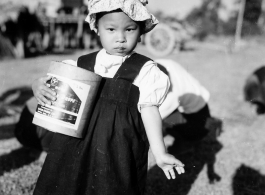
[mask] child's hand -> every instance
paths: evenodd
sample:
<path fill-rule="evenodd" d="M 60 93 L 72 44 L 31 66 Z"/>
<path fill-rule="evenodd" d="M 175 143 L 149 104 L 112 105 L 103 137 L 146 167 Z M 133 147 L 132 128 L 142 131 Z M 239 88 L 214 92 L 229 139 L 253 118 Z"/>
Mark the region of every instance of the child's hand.
<path fill-rule="evenodd" d="M 56 93 L 52 90 L 46 85 L 46 82 L 51 79 L 51 76 L 45 76 L 35 80 L 32 85 L 32 87 L 33 93 L 39 104 L 43 105 L 44 106 L 46 104 L 51 105 L 51 101 L 55 101 L 56 99 Z"/>
<path fill-rule="evenodd" d="M 168 179 L 175 179 L 176 175 L 175 177 L 174 167 L 175 168 L 179 175 L 185 172 L 184 169 L 184 164 L 180 161 L 174 157 L 174 156 L 167 153 L 164 154 L 159 156 L 160 157 L 156 159 L 157 165 L 163 170 L 165 174 Z"/>

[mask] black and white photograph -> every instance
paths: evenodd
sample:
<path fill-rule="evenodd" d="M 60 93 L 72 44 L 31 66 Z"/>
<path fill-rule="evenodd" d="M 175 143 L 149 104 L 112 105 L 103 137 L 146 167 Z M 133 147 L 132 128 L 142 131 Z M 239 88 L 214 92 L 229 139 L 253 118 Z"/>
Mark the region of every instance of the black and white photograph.
<path fill-rule="evenodd" d="M 265 0 L 0 0 L 0 195 L 265 195 Z"/>

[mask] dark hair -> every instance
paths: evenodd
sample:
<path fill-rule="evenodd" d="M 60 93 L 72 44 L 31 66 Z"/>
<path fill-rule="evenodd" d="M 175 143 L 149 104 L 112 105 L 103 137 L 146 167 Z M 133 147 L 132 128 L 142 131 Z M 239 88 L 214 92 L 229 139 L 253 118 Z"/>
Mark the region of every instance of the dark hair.
<path fill-rule="evenodd" d="M 116 9 L 118 10 L 114 10 L 107 12 L 102 12 L 96 13 L 96 20 L 95 25 L 97 29 L 98 27 L 98 23 L 99 19 L 105 15 L 105 14 L 117 12 L 124 12 L 120 9 Z M 134 21 L 139 25 L 140 31 L 141 36 L 143 33 L 144 35 L 145 21 Z"/>
<path fill-rule="evenodd" d="M 138 24 L 140 28 L 140 33 L 141 35 L 145 33 L 145 21 L 136 21 Z"/>

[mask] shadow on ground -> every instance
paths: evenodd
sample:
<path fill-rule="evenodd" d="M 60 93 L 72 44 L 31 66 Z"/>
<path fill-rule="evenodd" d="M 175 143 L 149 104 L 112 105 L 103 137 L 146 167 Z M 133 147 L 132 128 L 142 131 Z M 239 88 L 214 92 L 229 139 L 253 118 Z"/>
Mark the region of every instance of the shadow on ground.
<path fill-rule="evenodd" d="M 0 176 L 4 174 L 5 172 L 9 172 L 12 170 L 18 169 L 19 168 L 25 165 L 28 165 L 39 158 L 41 151 L 34 150 L 30 148 L 22 147 L 21 147 L 5 155 L 0 156 Z"/>
<path fill-rule="evenodd" d="M 152 167 L 148 172 L 147 186 L 146 191 L 146 195 L 159 195 L 163 194 L 172 195 L 178 194 L 179 195 L 187 195 L 192 187 L 198 176 L 204 167 L 206 165 L 207 171 L 208 183 L 212 184 L 221 180 L 221 177 L 216 173 L 214 169 L 214 165 L 216 160 L 216 154 L 222 149 L 222 144 L 213 136 L 208 136 L 203 140 L 199 142 L 189 142 L 184 140 L 181 136 L 176 133 L 170 135 L 172 135 L 175 139 L 172 145 L 168 148 L 168 152 L 172 154 L 182 161 L 185 165 L 185 174 L 177 175 L 177 178 L 173 180 L 167 180 L 164 174 L 161 169 L 157 166 Z M 222 130 L 219 131 L 222 132 Z"/>
<path fill-rule="evenodd" d="M 28 86 L 24 86 L 22 87 L 11 89 L 3 93 L 0 97 L 0 103 L 4 105 L 20 106 L 24 105 L 26 101 L 32 97 L 33 95 L 32 89 Z"/>
<path fill-rule="evenodd" d="M 233 194 L 236 195 L 265 195 L 265 176 L 260 174 L 257 170 L 254 170 L 254 169 L 243 164 L 236 170 L 236 171 L 233 178 L 233 185 L 232 183 L 233 190 Z"/>
<path fill-rule="evenodd" d="M 24 87 L 16 88 L 12 89 L 5 92 L 0 96 L 0 140 L 9 139 L 15 137 L 14 131 L 20 116 L 22 110 L 25 105 L 26 101 L 33 96 L 32 89 L 26 86 L 22 86 Z M 9 171 L 17 169 L 25 165 L 27 165 L 39 158 L 40 152 L 36 150 L 25 147 L 21 147 L 9 153 L 0 156 L 0 176 Z"/>
<path fill-rule="evenodd" d="M 1 126 L 0 124 L 0 140 L 6 139 L 10 139 L 10 138 L 14 137 L 14 131 L 16 124 L 11 124 L 9 125 L 3 125 Z"/>
<path fill-rule="evenodd" d="M 32 89 L 27 86 L 23 86 L 25 87 L 15 88 L 7 91 L 3 93 L 0 97 L 0 140 L 4 139 L 8 139 L 14 137 L 14 131 L 15 125 L 17 122 L 20 116 L 20 114 L 27 100 L 31 98 L 33 96 Z"/>

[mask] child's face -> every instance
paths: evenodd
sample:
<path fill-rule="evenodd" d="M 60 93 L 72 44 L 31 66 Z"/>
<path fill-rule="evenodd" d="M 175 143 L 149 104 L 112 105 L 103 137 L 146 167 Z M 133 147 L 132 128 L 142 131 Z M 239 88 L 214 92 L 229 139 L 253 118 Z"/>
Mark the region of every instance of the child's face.
<path fill-rule="evenodd" d="M 137 44 L 140 40 L 140 26 L 123 12 L 111 12 L 113 13 L 108 13 L 104 15 L 99 19 L 98 24 L 98 35 L 100 36 L 100 40 L 102 45 L 106 50 L 109 54 L 113 55 L 124 56 L 128 54 L 132 51 L 133 51 Z"/>

